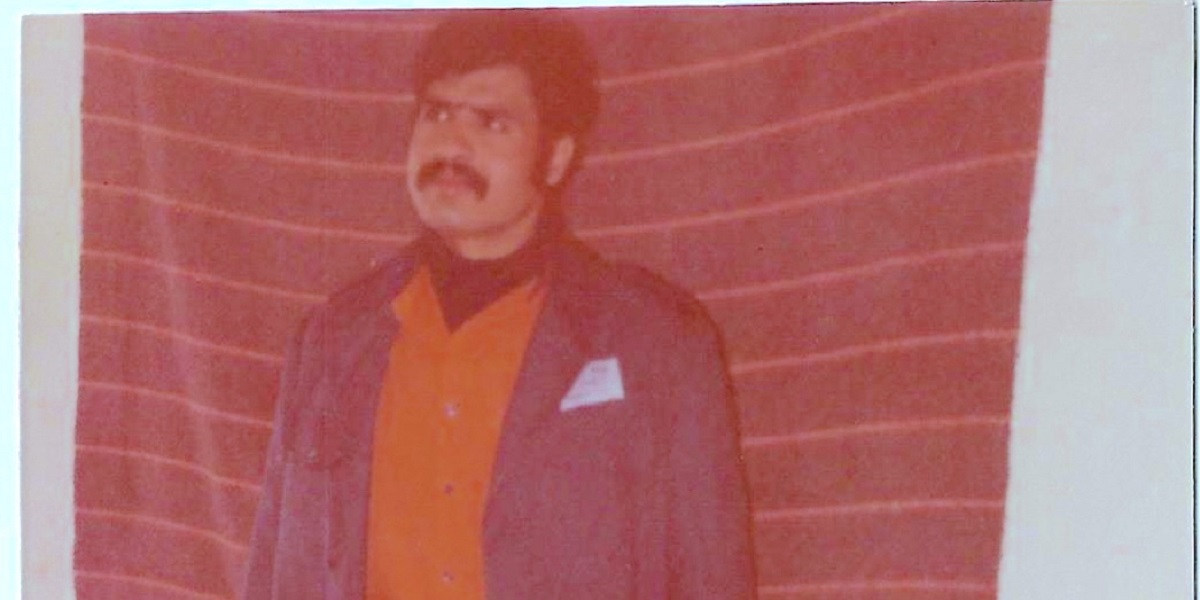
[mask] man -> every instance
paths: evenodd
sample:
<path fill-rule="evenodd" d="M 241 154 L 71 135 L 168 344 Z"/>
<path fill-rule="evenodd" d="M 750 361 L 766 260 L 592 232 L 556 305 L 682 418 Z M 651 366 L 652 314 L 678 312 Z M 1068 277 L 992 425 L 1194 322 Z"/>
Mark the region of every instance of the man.
<path fill-rule="evenodd" d="M 728 381 L 715 328 L 697 301 L 645 272 L 604 262 L 568 235 L 559 212 L 561 190 L 581 158 L 584 139 L 598 109 L 595 62 L 576 28 L 538 11 L 491 11 L 454 16 L 431 33 L 415 64 L 417 103 L 407 161 L 407 184 L 425 234 L 391 263 L 334 296 L 308 319 L 288 351 L 248 568 L 245 598 L 494 599 L 737 599 L 753 597 L 750 524 Z"/>

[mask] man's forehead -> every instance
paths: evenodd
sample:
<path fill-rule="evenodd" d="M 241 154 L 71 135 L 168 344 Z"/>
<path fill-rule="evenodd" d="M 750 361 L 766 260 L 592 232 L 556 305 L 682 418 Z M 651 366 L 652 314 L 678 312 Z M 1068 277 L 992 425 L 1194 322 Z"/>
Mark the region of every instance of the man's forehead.
<path fill-rule="evenodd" d="M 514 65 L 502 64 L 458 72 L 449 73 L 432 81 L 423 92 L 422 99 L 427 100 L 469 104 L 499 105 L 518 110 L 525 108 L 532 110 L 536 108 L 530 80 L 524 70 Z"/>

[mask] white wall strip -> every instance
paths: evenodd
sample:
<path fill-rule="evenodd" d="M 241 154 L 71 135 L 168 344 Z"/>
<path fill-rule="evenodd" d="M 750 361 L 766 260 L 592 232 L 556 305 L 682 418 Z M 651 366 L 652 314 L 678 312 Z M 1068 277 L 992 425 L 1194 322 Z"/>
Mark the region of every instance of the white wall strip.
<path fill-rule="evenodd" d="M 74 599 L 71 556 L 74 542 L 73 476 L 76 399 L 78 380 L 79 284 L 81 237 L 81 117 L 83 24 L 81 16 L 27 17 L 23 24 L 22 86 L 21 301 L 21 371 L 20 375 L 23 597 L 53 600 Z"/>
<path fill-rule="evenodd" d="M 1000 586 L 1002 599 L 1184 599 L 1193 597 L 1192 403 L 1191 272 L 1192 200 L 1193 8 L 1184 2 L 1059 2 L 1053 9 L 1043 124 L 1023 293 L 1010 452 L 1011 464 Z"/>

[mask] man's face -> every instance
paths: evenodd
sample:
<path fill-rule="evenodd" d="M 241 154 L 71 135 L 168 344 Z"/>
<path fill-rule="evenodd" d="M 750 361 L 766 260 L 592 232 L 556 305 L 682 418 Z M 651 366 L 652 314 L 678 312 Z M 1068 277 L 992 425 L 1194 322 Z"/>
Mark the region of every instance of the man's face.
<path fill-rule="evenodd" d="M 560 176 L 549 171 L 538 173 L 540 123 L 528 76 L 516 66 L 503 65 L 450 75 L 430 83 L 419 102 L 407 159 L 407 183 L 417 214 L 424 224 L 446 238 L 453 246 L 458 242 L 478 243 L 493 239 L 501 241 L 497 251 L 483 253 L 504 255 L 528 237 L 545 200 L 539 181 L 555 184 Z"/>

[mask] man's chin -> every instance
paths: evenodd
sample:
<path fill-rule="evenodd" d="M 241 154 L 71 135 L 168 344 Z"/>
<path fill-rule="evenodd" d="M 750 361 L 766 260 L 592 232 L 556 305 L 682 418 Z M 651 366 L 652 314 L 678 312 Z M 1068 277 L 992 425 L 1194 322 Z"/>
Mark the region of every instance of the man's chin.
<path fill-rule="evenodd" d="M 413 204 L 419 217 L 431 228 L 435 223 L 450 226 L 457 224 L 466 225 L 473 221 L 477 220 L 478 214 L 482 207 L 482 200 L 472 192 L 464 189 L 459 191 L 445 190 L 433 190 L 423 191 L 419 197 L 413 198 Z"/>
<path fill-rule="evenodd" d="M 449 210 L 442 207 L 439 209 L 418 211 L 418 216 L 424 226 L 445 238 L 452 238 L 471 237 L 485 232 L 489 229 L 486 224 L 480 222 L 476 215 L 466 214 L 462 211 Z"/>
<path fill-rule="evenodd" d="M 483 197 L 476 188 L 464 182 L 451 181 L 443 182 L 430 182 L 421 187 L 418 191 L 422 200 L 428 203 L 473 203 L 477 204 L 483 201 Z"/>

